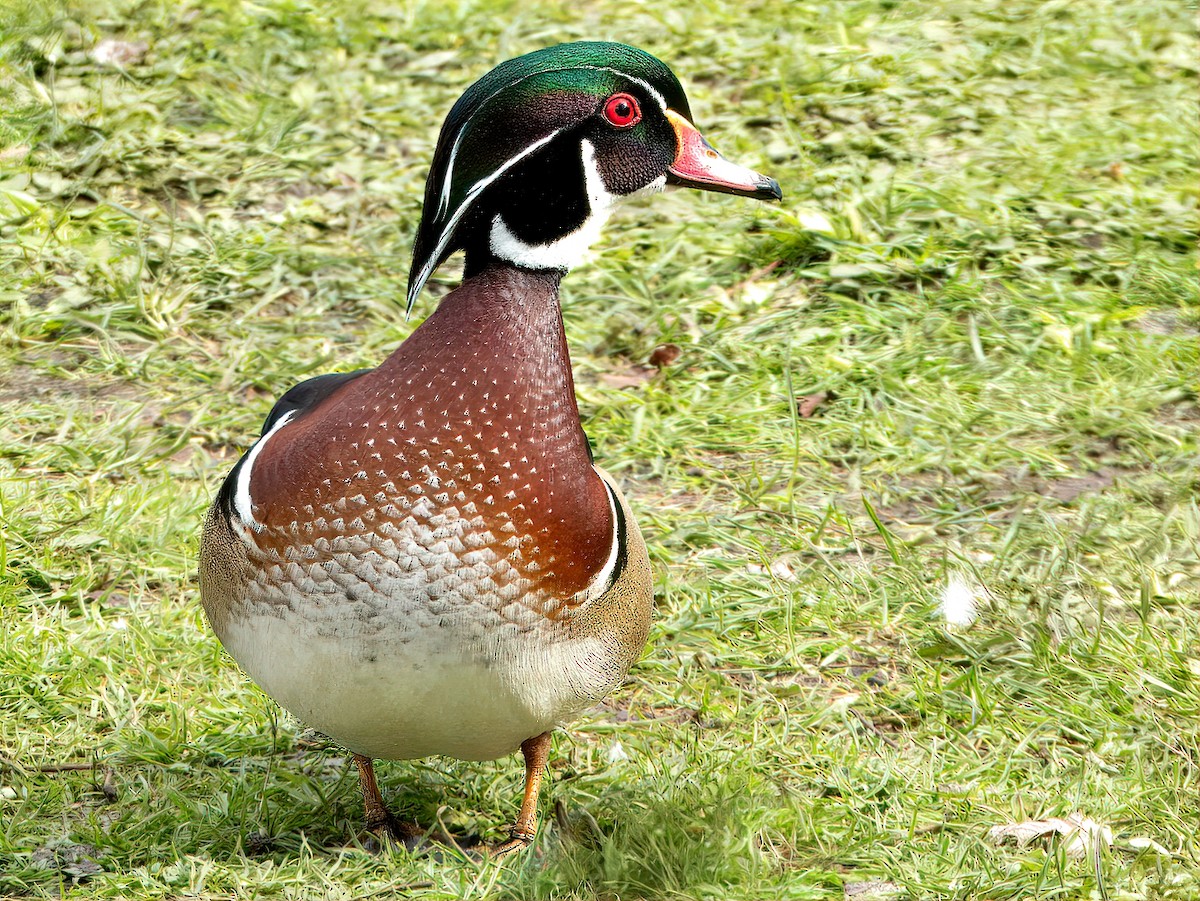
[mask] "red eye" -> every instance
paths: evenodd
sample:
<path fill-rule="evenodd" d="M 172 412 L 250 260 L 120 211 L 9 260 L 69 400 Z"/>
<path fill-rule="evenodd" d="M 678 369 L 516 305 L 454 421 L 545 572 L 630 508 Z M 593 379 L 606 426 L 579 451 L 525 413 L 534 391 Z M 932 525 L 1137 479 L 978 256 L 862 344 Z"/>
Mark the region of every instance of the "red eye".
<path fill-rule="evenodd" d="M 635 98 L 628 94 L 620 93 L 614 95 L 607 100 L 604 107 L 604 116 L 614 126 L 624 128 L 636 124 L 641 118 L 640 108 Z"/>

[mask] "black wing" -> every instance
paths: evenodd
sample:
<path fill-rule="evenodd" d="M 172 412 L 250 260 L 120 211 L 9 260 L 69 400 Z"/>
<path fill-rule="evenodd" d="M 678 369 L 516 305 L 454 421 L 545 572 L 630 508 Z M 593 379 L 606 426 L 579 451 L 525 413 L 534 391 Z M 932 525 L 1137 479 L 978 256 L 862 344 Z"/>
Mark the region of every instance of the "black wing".
<path fill-rule="evenodd" d="M 292 387 L 277 400 L 266 419 L 261 434 L 265 435 L 281 417 L 292 411 L 303 412 L 321 402 L 341 386 L 373 370 L 361 369 L 351 372 L 326 374 L 308 379 Z"/>

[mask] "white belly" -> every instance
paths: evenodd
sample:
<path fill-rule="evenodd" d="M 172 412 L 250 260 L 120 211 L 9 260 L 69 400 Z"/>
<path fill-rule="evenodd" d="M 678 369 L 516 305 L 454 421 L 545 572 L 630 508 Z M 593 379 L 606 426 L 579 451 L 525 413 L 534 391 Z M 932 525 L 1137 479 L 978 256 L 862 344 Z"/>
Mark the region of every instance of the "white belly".
<path fill-rule="evenodd" d="M 602 665 L 604 648 L 596 638 L 553 640 L 543 627 L 520 626 L 502 619 L 407 618 L 341 619 L 337 622 L 273 605 L 253 605 L 224 625 L 221 641 L 247 674 L 288 711 L 352 751 L 375 758 L 405 759 L 442 755 L 471 760 L 493 759 L 518 750 L 521 742 L 563 724 L 616 688 L 617 677 Z"/>

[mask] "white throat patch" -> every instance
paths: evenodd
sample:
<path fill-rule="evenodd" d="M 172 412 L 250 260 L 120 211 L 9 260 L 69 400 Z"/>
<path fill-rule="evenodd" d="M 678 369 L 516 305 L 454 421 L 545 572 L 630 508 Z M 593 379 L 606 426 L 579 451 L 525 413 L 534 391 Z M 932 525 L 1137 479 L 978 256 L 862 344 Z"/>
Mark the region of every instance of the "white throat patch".
<path fill-rule="evenodd" d="M 598 238 L 618 198 L 607 190 L 596 162 L 594 146 L 586 139 L 581 141 L 581 159 L 584 171 L 589 210 L 587 218 L 575 231 L 547 244 L 528 244 L 516 237 L 498 213 L 493 219 L 490 237 L 490 251 L 497 257 L 526 268 L 570 270 L 584 259 L 590 247 Z"/>

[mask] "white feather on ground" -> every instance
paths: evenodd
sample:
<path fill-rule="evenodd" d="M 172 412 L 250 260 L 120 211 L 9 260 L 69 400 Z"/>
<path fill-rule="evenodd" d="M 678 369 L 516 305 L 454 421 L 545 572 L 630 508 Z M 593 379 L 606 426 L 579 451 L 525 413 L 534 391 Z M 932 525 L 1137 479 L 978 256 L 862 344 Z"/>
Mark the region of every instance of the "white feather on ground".
<path fill-rule="evenodd" d="M 956 573 L 950 577 L 941 594 L 940 603 L 941 612 L 949 626 L 965 628 L 973 623 L 978 614 L 979 592 L 977 588 Z"/>

